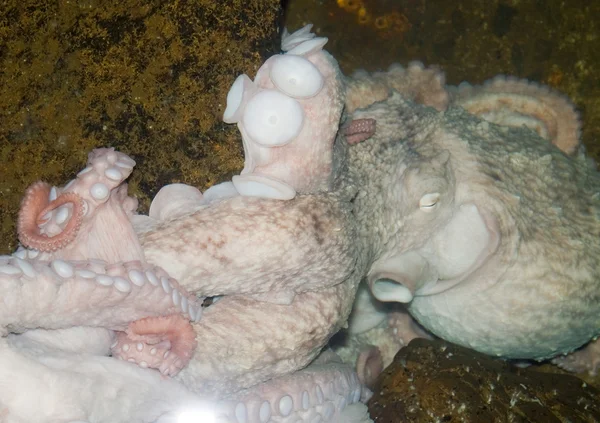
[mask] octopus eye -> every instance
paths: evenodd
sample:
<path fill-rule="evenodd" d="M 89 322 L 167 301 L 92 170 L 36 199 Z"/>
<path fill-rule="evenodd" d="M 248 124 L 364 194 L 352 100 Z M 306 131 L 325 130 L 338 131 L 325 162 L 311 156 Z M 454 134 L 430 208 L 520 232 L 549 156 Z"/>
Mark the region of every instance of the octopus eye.
<path fill-rule="evenodd" d="M 322 88 L 324 83 L 324 79 L 317 67 L 308 60 L 302 57 L 293 55 L 281 55 L 275 60 L 270 72 L 270 77 L 273 82 L 281 91 L 290 96 L 298 98 L 308 98 L 317 94 Z"/>
<path fill-rule="evenodd" d="M 275 90 L 266 90 L 258 93 L 247 103 L 242 120 L 245 129 L 252 140 L 261 145 L 268 147 L 281 146 L 286 144 L 293 140 L 299 133 L 302 127 L 304 118 L 302 108 L 297 101 Z"/>
<path fill-rule="evenodd" d="M 437 204 L 439 199 L 440 195 L 439 193 L 430 193 L 423 195 L 419 201 L 419 206 L 421 210 L 425 212 L 429 212 L 433 210 Z"/>

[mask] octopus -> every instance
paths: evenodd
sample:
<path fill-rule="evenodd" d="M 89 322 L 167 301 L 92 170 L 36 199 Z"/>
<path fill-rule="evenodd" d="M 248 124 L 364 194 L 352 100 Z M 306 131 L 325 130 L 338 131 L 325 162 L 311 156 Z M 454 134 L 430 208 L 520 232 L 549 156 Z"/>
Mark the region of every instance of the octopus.
<path fill-rule="evenodd" d="M 387 72 L 356 72 L 349 84 L 347 106 L 356 122 L 376 122 L 376 131 L 351 148 L 349 158 L 352 177 L 362 188 L 353 205 L 364 214 L 361 236 L 370 247 L 369 270 L 357 293 L 349 330 L 339 336 L 337 352 L 347 361 L 355 361 L 362 381 L 372 387 L 378 374 L 391 363 L 396 352 L 416 337 L 437 337 L 490 355 L 521 362 L 549 360 L 569 371 L 596 374 L 600 367 L 600 327 L 599 266 L 600 176 L 580 141 L 581 127 L 578 113 L 568 99 L 544 86 L 512 77 L 498 76 L 477 87 L 464 82 L 457 87 L 446 86 L 443 73 L 414 61 L 406 68 L 393 64 Z"/>
<path fill-rule="evenodd" d="M 441 71 L 416 63 L 375 74 L 360 73 L 344 78 L 334 58 L 322 49 L 328 39 L 313 35 L 309 26 L 283 37 L 281 54 L 268 59 L 253 79 L 240 75 L 228 94 L 224 120 L 239 125 L 246 161 L 242 173 L 203 192 L 182 184 L 167 185 L 155 196 L 147 216 L 136 213 L 137 201 L 128 195 L 125 181 L 134 169 L 134 159 L 109 147 L 91 151 L 86 167 L 70 182 L 58 188 L 38 181 L 25 193 L 17 225 L 21 246 L 14 254 L 0 258 L 0 286 L 4 303 L 0 310 L 0 414 L 6 423 L 35 422 L 371 422 L 365 404 L 371 395 L 368 386 L 410 336 L 437 336 L 501 358 L 549 359 L 573 370 L 592 369 L 594 339 L 600 332 L 597 253 L 600 178 L 579 144 L 579 120 L 570 103 L 559 95 L 525 81 L 502 78 L 481 86 L 446 87 Z"/>

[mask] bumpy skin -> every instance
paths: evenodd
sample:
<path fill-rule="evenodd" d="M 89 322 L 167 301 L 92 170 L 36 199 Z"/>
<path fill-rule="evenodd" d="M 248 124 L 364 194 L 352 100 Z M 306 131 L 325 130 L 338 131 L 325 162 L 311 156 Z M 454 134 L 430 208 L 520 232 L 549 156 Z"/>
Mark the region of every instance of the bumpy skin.
<path fill-rule="evenodd" d="M 567 155 L 552 143 L 570 153 L 577 150 L 577 141 L 573 141 L 579 126 L 577 115 L 565 100 L 545 88 L 515 80 L 497 79 L 475 90 L 470 103 L 461 96 L 442 113 L 413 102 L 396 94 L 352 115 L 356 119 L 376 119 L 376 134 L 350 149 L 350 180 L 361 187 L 354 204 L 362 238 L 368 239 L 373 262 L 367 279 L 375 296 L 387 302 L 405 303 L 412 317 L 438 337 L 493 355 L 509 358 L 540 360 L 571 352 L 600 334 L 599 265 L 600 177 L 593 164 L 582 153 Z M 583 352 L 573 355 L 577 358 L 554 360 L 570 370 L 594 370 L 598 363 L 596 342 Z M 375 319 L 372 337 L 361 327 L 363 340 L 381 344 L 387 353 L 396 334 L 384 328 L 393 326 L 384 319 Z M 361 313 L 372 316 L 379 305 L 368 304 L 354 312 L 354 322 L 359 322 Z M 471 111 L 481 110 L 482 117 L 507 126 L 498 126 L 467 113 L 461 105 L 468 104 Z M 573 117 L 562 124 L 554 116 Z M 344 356 L 357 357 L 356 346 L 352 354 L 342 350 Z M 584 364 L 578 361 L 587 355 L 595 355 Z M 511 114 L 507 112 L 512 103 L 519 106 Z M 500 94 L 498 87 L 504 83 L 508 90 Z M 400 338 L 396 343 L 398 349 L 403 343 Z"/>
<path fill-rule="evenodd" d="M 190 290 L 202 296 L 227 296 L 208 309 L 195 329 L 199 340 L 206 339 L 206 343 L 201 342 L 193 362 L 180 376 L 201 392 L 228 391 L 250 386 L 276 374 L 286 373 L 310 362 L 346 319 L 353 301 L 355 288 L 364 272 L 364 264 L 355 237 L 354 223 L 346 203 L 335 193 L 300 197 L 287 202 L 246 197 L 235 197 L 176 220 L 163 223 L 139 235 L 148 261 L 163 267 Z M 226 347 L 247 342 L 250 349 Z M 276 320 L 268 316 L 279 315 Z"/>
<path fill-rule="evenodd" d="M 360 376 L 327 350 L 317 357 L 332 335 L 345 324 L 362 276 L 377 299 L 407 302 L 409 311 L 430 331 L 447 339 L 494 355 L 539 359 L 574 350 L 598 334 L 597 193 L 600 181 L 591 164 L 582 156 L 567 156 L 530 130 L 498 127 L 452 105 L 444 112 L 449 99 L 439 72 L 414 63 L 407 71 L 394 67 L 399 82 L 382 75 L 376 84 L 377 95 L 360 97 L 364 107 L 394 89 L 401 92 L 351 117 L 370 124 L 349 124 L 352 147 L 341 137 L 326 160 L 331 171 L 306 185 L 307 193 L 288 201 L 241 196 L 228 184 L 205 194 L 186 186 L 171 186 L 158 197 L 148 217 L 134 216 L 135 201 L 127 197 L 123 180 L 133 168 L 132 160 L 111 150 L 93 151 L 88 168 L 72 183 L 54 192 L 37 184 L 23 205 L 22 242 L 48 251 L 22 250 L 1 260 L 0 271 L 5 307 L 0 315 L 3 336 L 0 343 L 0 414 L 6 423 L 70 421 L 111 422 L 168 422 L 186 418 L 238 422 L 336 421 L 349 423 L 370 421 L 361 402 L 370 396 L 358 379 L 370 384 L 396 345 L 398 328 L 418 335 L 419 330 L 398 314 L 395 306 L 382 307 L 361 294 L 350 322 L 366 334 L 371 327 L 389 341 L 383 349 L 375 335 L 359 357 Z M 198 345 L 188 365 L 173 379 L 162 378 L 150 365 L 170 374 L 178 371 L 191 354 L 190 333 L 180 326 L 182 317 L 145 321 L 175 314 L 191 320 Z M 201 313 L 196 299 L 185 290 L 216 300 Z M 300 43 L 312 40 L 305 29 L 291 37 Z M 112 347 L 113 354 L 140 364 L 128 363 L 105 357 Z M 112 330 L 127 330 L 115 344 Z M 505 123 L 503 114 L 492 116 L 494 122 Z M 577 368 L 578 358 L 561 364 Z M 58 196 L 72 192 L 76 194 L 54 203 Z M 43 235 L 60 237 L 48 244 Z M 510 122 L 532 122 L 519 116 Z M 549 137 L 562 149 L 561 138 Z M 64 208 L 44 217 L 55 206 Z M 436 109 L 411 102 L 420 100 Z M 163 360 L 151 361 L 160 352 Z"/>
<path fill-rule="evenodd" d="M 289 202 L 238 196 L 199 208 L 194 212 L 167 222 L 144 220 L 146 232 L 139 233 L 140 245 L 123 204 L 128 204 L 125 187 L 117 185 L 103 204 L 88 208 L 76 237 L 82 248 L 67 244 L 79 260 L 69 259 L 65 248 L 45 253 L 24 249 L 0 259 L 0 279 L 5 306 L 0 311 L 0 328 L 11 335 L 1 340 L 0 371 L 5 382 L 0 384 L 0 404 L 5 422 L 88 421 L 92 422 L 173 421 L 183 412 L 199 417 L 206 413 L 228 421 L 287 421 L 294 418 L 310 421 L 320 416 L 331 421 L 369 421 L 361 401 L 368 399 L 368 391 L 362 386 L 351 367 L 327 356 L 301 372 L 297 379 L 285 375 L 310 363 L 345 321 L 351 309 L 354 293 L 366 265 L 355 239 L 356 232 L 347 199 L 341 193 L 299 197 Z M 160 330 L 162 319 L 146 324 L 147 316 L 169 316 L 183 312 L 184 317 L 195 321 L 193 336 L 199 343 L 194 359 L 178 377 L 181 384 L 159 378 L 159 373 L 144 367 L 155 367 L 165 374 L 177 373 L 187 360 L 186 351 L 194 349 L 179 321 Z M 120 238 L 97 245 L 84 236 L 103 224 L 125 229 Z M 188 296 L 180 281 L 202 295 L 226 295 L 202 313 L 196 296 Z M 97 257 L 110 254 L 127 256 L 142 246 L 149 251 L 137 260 L 109 264 Z M 115 151 L 108 149 L 92 153 L 89 160 L 112 160 Z M 171 266 L 170 271 L 182 278 L 179 282 L 151 262 L 155 259 Z M 89 184 L 77 180 L 69 186 L 84 196 Z M 22 402 L 23 392 L 35 392 L 40 402 Z M 136 363 L 124 363 L 104 356 L 112 350 L 113 355 Z M 39 391 L 39 380 L 47 381 L 54 389 Z M 120 392 L 118 404 L 112 401 L 113 392 Z M 113 331 L 104 328 L 128 332 L 115 338 Z M 257 231 L 248 231 L 248 223 L 256 225 Z M 106 203 L 117 213 L 102 210 Z M 79 391 L 90 392 L 90 396 L 80 396 Z M 256 390 L 239 390 L 256 385 Z"/>
<path fill-rule="evenodd" d="M 204 195 L 192 187 L 173 185 L 158 194 L 148 216 L 135 215 L 136 201 L 128 196 L 123 181 L 136 165 L 132 159 L 109 148 L 90 152 L 88 165 L 73 182 L 59 188 L 37 182 L 25 196 L 18 231 L 25 248 L 0 260 L 0 279 L 5 306 L 0 309 L 0 326 L 3 336 L 0 346 L 0 414 L 6 423 L 72 421 L 109 422 L 177 422 L 188 419 L 238 422 L 336 421 L 370 422 L 363 403 L 370 396 L 351 366 L 344 364 L 331 352 L 319 354 L 349 316 L 356 288 L 367 267 L 359 244 L 355 244 L 356 230 L 347 192 L 325 193 L 332 183 L 332 146 L 336 129 L 327 121 L 326 137 L 319 168 L 313 173 L 305 162 L 297 169 L 298 175 L 310 175 L 304 189 L 324 192 L 284 202 L 240 195 L 227 187 Z M 341 116 L 341 93 L 334 97 L 332 115 Z M 176 381 L 163 378 L 153 367 L 171 376 L 187 365 Z M 204 314 L 200 304 L 204 296 L 215 297 Z M 24 401 L 25 393 L 35 393 L 36 402 Z M 300 31 L 295 42 L 301 42 L 308 32 Z M 109 352 L 130 364 L 106 357 Z M 168 265 L 168 271 L 158 266 L 158 261 Z M 296 378 L 288 374 L 301 369 Z"/>
<path fill-rule="evenodd" d="M 162 360 L 155 366 L 165 374 L 175 373 L 194 345 L 181 343 L 181 331 L 189 327 L 189 320 L 200 318 L 201 306 L 195 296 L 191 296 L 161 269 L 144 261 L 139 243 L 128 218 L 136 202 L 128 197 L 122 181 L 129 175 L 135 163 L 128 157 L 111 149 L 99 149 L 90 154 L 87 169 L 63 188 L 35 184 L 24 199 L 21 222 L 27 227 L 22 241 L 48 251 L 20 248 L 15 254 L 0 258 L 0 286 L 3 302 L 0 312 L 0 330 L 6 337 L 0 339 L 0 411 L 3 422 L 119 421 L 121 413 L 132 415 L 132 421 L 152 421 L 175 408 L 186 405 L 203 406 L 203 402 L 182 386 L 164 379 L 156 370 L 142 372 L 132 364 L 105 357 L 115 345 L 115 331 L 125 331 L 133 320 L 157 316 L 184 315 L 166 328 L 171 332 L 169 350 L 173 352 L 171 360 Z M 47 216 L 44 204 L 54 202 L 62 207 Z M 25 401 L 24 392 L 36 393 L 37 401 Z M 145 338 L 131 348 L 148 348 Z M 107 407 L 106 399 L 117 396 L 117 400 Z M 120 167 L 119 174 L 109 170 L 107 179 L 105 170 Z M 67 203 L 74 201 L 78 203 L 71 209 Z M 38 216 L 28 217 L 28 213 L 43 213 Z M 164 334 L 157 334 L 158 341 L 165 338 Z M 186 303 L 185 311 L 182 306 L 183 297 Z M 114 395 L 121 391 L 128 392 L 123 395 Z M 173 301 L 176 291 L 179 301 Z M 69 224 L 75 218 L 77 225 Z"/>
<path fill-rule="evenodd" d="M 445 85 L 445 76 L 437 67 L 427 68 L 420 62 L 412 61 L 406 68 L 398 64 L 392 64 L 386 72 L 376 72 L 371 74 L 363 70 L 356 71 L 347 81 L 346 102 L 346 112 L 352 113 L 359 109 L 365 108 L 377 102 L 386 100 L 392 91 L 400 93 L 406 98 L 421 104 L 432 107 L 439 111 L 445 111 L 450 101 L 450 95 Z M 464 98 L 470 98 L 467 94 Z"/>
<path fill-rule="evenodd" d="M 128 220 L 137 206 L 137 201 L 127 196 L 127 186 L 120 183 L 131 173 L 135 162 L 127 156 L 112 149 L 97 149 L 89 154 L 87 167 L 62 188 L 52 187 L 39 182 L 32 185 L 25 195 L 20 212 L 18 229 L 22 244 L 42 253 L 22 251 L 7 265 L 31 279 L 36 275 L 57 276 L 65 282 L 59 289 L 48 292 L 43 297 L 44 304 L 57 303 L 52 311 L 57 318 L 63 302 L 72 301 L 74 296 L 82 296 L 82 301 L 92 306 L 100 300 L 100 308 L 104 305 L 98 297 L 106 290 L 120 292 L 125 299 L 135 295 L 147 300 L 162 298 L 164 303 L 170 304 L 174 313 L 185 313 L 193 320 L 198 320 L 201 312 L 197 299 L 186 292 L 162 270 L 147 266 L 136 235 Z M 157 321 L 160 331 L 149 330 L 138 325 L 128 328 L 128 336 L 119 336 L 114 355 L 124 359 L 130 358 L 119 354 L 121 348 L 133 337 L 137 345 L 155 344 L 165 341 L 167 346 L 161 354 L 172 353 L 169 359 L 157 359 L 144 365 L 158 368 L 165 374 L 174 374 L 188 361 L 195 345 L 190 324 L 175 317 L 154 319 L 150 314 L 142 314 L 132 318 L 131 313 L 127 312 L 119 316 L 130 321 L 143 317 L 145 322 Z M 67 315 L 60 319 L 61 327 L 69 327 L 65 319 L 79 319 L 92 326 L 117 327 L 109 320 L 89 321 L 83 313 Z M 49 278 L 37 278 L 40 288 L 34 289 L 31 283 L 27 285 L 32 298 L 23 298 L 28 302 L 35 302 Z M 45 264 L 52 272 L 36 267 L 38 262 Z M 44 320 L 44 328 L 53 328 Z M 26 259 L 35 259 L 29 266 Z M 97 284 L 86 284 L 87 279 Z M 100 288 L 100 294 L 92 294 Z"/>

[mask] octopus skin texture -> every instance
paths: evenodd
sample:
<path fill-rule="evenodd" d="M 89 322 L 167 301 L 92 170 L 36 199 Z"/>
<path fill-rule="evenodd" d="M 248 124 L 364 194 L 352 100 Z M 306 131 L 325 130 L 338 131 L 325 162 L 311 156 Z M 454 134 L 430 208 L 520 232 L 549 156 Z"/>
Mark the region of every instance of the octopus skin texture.
<path fill-rule="evenodd" d="M 349 154 L 349 180 L 360 187 L 353 205 L 362 239 L 366 240 L 370 266 L 364 286 L 360 288 L 348 330 L 338 343 L 337 352 L 346 360 L 370 365 L 370 372 L 388 366 L 396 352 L 416 336 L 436 336 L 490 355 L 511 359 L 540 361 L 548 359 L 571 371 L 597 372 L 599 360 L 597 338 L 600 334 L 600 269 L 597 258 L 600 253 L 600 174 L 579 143 L 580 127 L 578 114 L 566 98 L 536 83 L 499 76 L 480 86 L 443 87 L 440 71 L 413 62 L 407 70 L 396 65 L 386 72 L 369 75 L 360 71 L 349 88 L 348 98 L 354 102 L 351 119 L 376 121 L 376 130 L 371 138 L 351 146 Z M 429 81 L 429 87 L 405 88 L 411 80 Z M 414 78 L 420 71 L 430 78 Z"/>
<path fill-rule="evenodd" d="M 206 258 L 214 264 L 195 268 L 196 275 L 182 275 L 181 280 L 195 280 L 201 272 L 210 280 L 212 271 L 230 262 L 232 278 L 216 278 L 203 287 L 184 289 L 180 283 L 146 257 L 108 264 L 94 248 L 82 246 L 88 258 L 53 257 L 64 250 L 45 252 L 22 248 L 13 255 L 1 258 L 0 274 L 4 303 L 0 316 L 5 336 L 1 340 L 0 365 L 0 399 L 5 422 L 59 422 L 66 421 L 113 422 L 176 422 L 207 418 L 216 421 L 286 421 L 299 418 L 308 421 L 320 416 L 326 421 L 369 421 L 363 401 L 369 397 L 352 366 L 343 363 L 331 352 L 325 351 L 315 360 L 329 339 L 342 326 L 351 309 L 355 289 L 364 268 L 351 241 L 350 215 L 333 193 L 316 196 L 301 196 L 291 202 L 240 196 L 203 207 L 185 218 L 160 223 L 151 232 L 138 234 L 144 244 L 176 242 L 194 225 L 193 242 L 203 242 L 203 221 L 211 226 L 209 237 L 222 239 L 206 251 Z M 247 243 L 263 242 L 272 262 L 263 261 L 253 269 L 243 269 L 248 263 L 241 240 L 250 221 L 289 239 L 266 240 L 261 231 L 249 232 Z M 87 205 L 78 237 L 92 231 L 95 213 L 114 220 L 115 227 L 126 228 L 127 211 L 112 216 Z M 107 149 L 92 152 L 90 167 L 100 167 L 97 160 L 125 159 L 125 155 Z M 224 295 L 203 312 L 198 299 L 187 291 Z M 135 246 L 115 239 L 115 245 L 101 244 L 111 254 L 129 255 Z M 125 201 L 123 185 L 118 185 L 109 196 L 114 208 Z M 234 289 L 236 277 L 241 285 L 256 283 L 257 289 L 249 294 Z M 190 346 L 182 322 L 193 321 L 194 345 Z M 90 185 L 78 178 L 68 186 L 77 192 Z M 23 400 L 25 392 L 35 392 L 41 402 L 34 404 Z M 170 237 L 160 230 L 169 227 L 174 231 Z M 160 375 L 172 375 L 188 364 L 174 379 Z M 323 253 L 313 257 L 314 249 L 323 249 Z M 312 291 L 303 291 L 303 281 Z M 331 280 L 320 277 L 331 272 Z M 171 224 L 184 224 L 184 230 Z M 213 230 L 221 227 L 221 236 Z M 306 249 L 297 248 L 306 241 Z"/>
<path fill-rule="evenodd" d="M 574 141 L 564 141 L 562 123 L 527 115 L 527 102 L 552 109 L 561 103 L 554 93 L 540 87 L 543 99 L 536 100 L 536 89 L 524 81 L 495 80 L 494 87 L 446 87 L 442 73 L 415 63 L 370 76 L 364 72 L 345 79 L 308 27 L 284 37 L 283 46 L 295 67 L 272 59 L 252 82 L 242 76 L 229 94 L 225 120 L 240 125 L 247 161 L 242 177 L 201 191 L 182 184 L 167 185 L 155 197 L 148 216 L 135 215 L 136 204 L 123 183 L 136 162 L 111 148 L 92 151 L 87 167 L 70 183 L 59 189 L 36 183 L 25 197 L 18 230 L 24 248 L 0 260 L 0 283 L 8 306 L 0 311 L 0 416 L 7 422 L 290 422 L 303 421 L 370 422 L 364 403 L 371 394 L 363 383 L 370 383 L 408 336 L 428 336 L 425 331 L 484 352 L 510 358 L 544 359 L 576 350 L 599 333 L 596 268 L 595 262 L 598 175 Z M 271 145 L 262 145 L 246 112 L 273 126 L 289 117 L 272 112 L 281 101 L 301 120 L 296 132 L 285 132 L 285 142 L 269 127 Z M 348 333 L 346 345 L 335 344 L 337 355 L 326 346 L 339 331 Z M 477 99 L 502 104 L 501 113 L 475 107 Z M 319 157 L 316 163 L 293 159 L 298 151 Z M 578 370 L 580 350 L 564 365 Z M 315 104 L 324 111 L 325 120 L 313 114 Z M 421 327 L 402 314 L 404 305 Z M 32 392 L 39 398 L 34 404 L 23 394 Z M 566 133 L 579 130 L 577 119 Z M 504 95 L 516 101 L 496 101 Z M 520 104 L 516 112 L 505 105 Z"/>
<path fill-rule="evenodd" d="M 127 330 L 130 322 L 145 318 L 177 316 L 187 325 L 201 315 L 201 304 L 162 270 L 146 262 L 127 216 L 135 202 L 126 195 L 126 187 L 120 184 L 131 172 L 134 162 L 126 156 L 111 149 L 100 149 L 91 154 L 87 169 L 65 187 L 56 189 L 35 183 L 23 202 L 25 215 L 29 210 L 45 212 L 39 218 L 39 233 L 34 233 L 26 217 L 19 226 L 26 231 L 26 242 L 36 243 L 36 238 L 56 230 L 59 245 L 51 245 L 42 240 L 44 251 L 22 248 L 12 255 L 0 258 L 0 286 L 3 302 L 0 312 L 0 326 L 4 336 L 0 340 L 0 414 L 4 422 L 123 421 L 122 415 L 135 416 L 132 421 L 152 421 L 175 406 L 202 403 L 183 387 L 153 370 L 142 371 L 134 364 L 108 357 L 116 332 Z M 171 374 L 185 357 L 172 354 L 172 358 L 161 361 L 163 374 Z M 64 194 L 79 204 L 60 204 L 58 209 L 49 211 L 48 205 Z M 61 232 L 59 228 L 79 228 L 65 246 L 60 239 Z M 121 179 L 107 177 L 103 169 L 118 169 Z M 174 347 L 185 347 L 176 333 L 170 340 Z M 152 348 L 144 340 L 133 347 Z M 179 296 L 179 304 L 172 301 L 175 290 Z M 69 226 L 70 219 L 79 219 L 78 224 Z M 187 305 L 185 312 L 180 305 L 184 297 Z M 36 402 L 26 399 L 32 394 L 36 394 Z M 49 197 L 41 202 L 40 191 Z M 116 176 L 115 172 L 109 171 L 107 175 Z"/>
<path fill-rule="evenodd" d="M 129 196 L 124 182 L 136 161 L 108 147 L 91 151 L 86 168 L 62 188 L 34 183 L 24 197 L 18 227 L 22 247 L 12 255 L 0 258 L 0 284 L 5 302 L 0 312 L 0 414 L 3 422 L 167 422 L 208 421 L 255 422 L 319 421 L 370 422 L 364 403 L 371 393 L 361 384 L 352 365 L 344 364 L 326 347 L 329 338 L 345 324 L 366 263 L 354 239 L 356 232 L 347 194 L 328 189 L 334 180 L 332 151 L 320 158 L 322 165 L 304 186 L 292 183 L 301 194 L 288 201 L 256 195 L 240 195 L 233 183 L 222 184 L 204 193 L 179 183 L 166 187 L 155 197 L 148 216 L 136 215 L 137 201 Z M 326 149 L 332 150 L 338 127 L 328 120 L 314 130 L 325 136 Z M 309 28 L 286 37 L 288 43 L 314 45 Z M 341 117 L 343 92 L 330 92 L 330 103 L 332 116 Z M 328 56 L 324 77 L 342 79 L 336 62 Z M 25 399 L 27 394 L 35 393 L 36 403 Z M 201 306 L 205 297 L 212 297 L 212 304 Z M 339 91 L 344 87 L 337 82 L 332 86 Z M 303 128 L 310 128 L 313 123 L 304 121 Z M 324 40 L 317 40 L 319 52 Z"/>

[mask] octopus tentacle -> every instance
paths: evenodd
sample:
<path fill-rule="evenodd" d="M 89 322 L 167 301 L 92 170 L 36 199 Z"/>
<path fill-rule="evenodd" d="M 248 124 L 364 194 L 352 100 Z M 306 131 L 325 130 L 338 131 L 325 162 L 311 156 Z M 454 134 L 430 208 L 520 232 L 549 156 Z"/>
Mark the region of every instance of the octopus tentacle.
<path fill-rule="evenodd" d="M 596 376 L 600 368 L 600 338 L 596 338 L 591 341 L 580 349 L 573 352 L 565 356 L 556 357 L 552 359 L 552 363 L 568 371 L 575 372 L 586 372 L 592 376 Z"/>
<path fill-rule="evenodd" d="M 482 86 L 473 86 L 467 83 L 460 84 L 452 93 L 454 103 L 462 107 L 471 113 L 497 124 L 509 126 L 527 126 L 568 154 L 574 153 L 580 145 L 581 125 L 579 116 L 573 104 L 564 96 L 552 90 L 548 87 L 522 79 L 507 77 L 501 75 L 485 82 Z"/>
<path fill-rule="evenodd" d="M 383 358 L 381 352 L 377 346 L 369 345 L 364 348 L 359 354 L 356 364 L 356 371 L 361 382 L 367 386 L 373 387 L 379 375 L 380 375 L 384 368 Z"/>
<path fill-rule="evenodd" d="M 35 183 L 30 188 L 22 203 L 18 227 L 20 240 L 26 246 L 35 249 L 43 253 L 40 259 L 50 260 L 54 258 L 79 259 L 95 257 L 105 259 L 111 262 L 142 259 L 143 255 L 130 221 L 131 217 L 137 206 L 137 200 L 127 196 L 127 186 L 122 182 L 130 175 L 135 162 L 126 155 L 115 151 L 111 148 L 94 149 L 88 156 L 87 167 L 80 171 L 75 178 L 62 187 L 54 187 L 42 182 Z"/>
<path fill-rule="evenodd" d="M 450 98 L 445 86 L 445 75 L 436 67 L 426 68 L 421 62 L 413 61 L 405 68 L 398 64 L 392 64 L 386 72 L 378 72 L 371 74 L 361 70 L 354 73 L 348 81 L 346 99 L 346 111 L 351 113 L 360 108 L 364 108 L 376 102 L 385 100 L 389 97 L 392 90 L 398 91 L 403 97 L 408 98 L 418 103 L 443 111 L 447 108 Z"/>
<path fill-rule="evenodd" d="M 354 288 L 351 284 L 340 284 L 319 291 L 298 294 L 291 305 L 268 304 L 239 296 L 227 296 L 205 310 L 202 318 L 194 327 L 197 339 L 205 341 L 199 343 L 193 358 L 177 377 L 181 381 L 188 386 L 193 386 L 196 392 L 210 394 L 232 392 L 290 372 L 307 365 L 317 356 L 329 339 L 345 321 L 350 311 Z"/>
<path fill-rule="evenodd" d="M 164 376 L 172 376 L 179 372 L 190 360 L 197 344 L 194 332 L 188 320 L 178 314 L 164 317 L 151 317 L 132 322 L 125 332 L 118 333 L 116 341 L 111 348 L 113 356 L 125 360 L 135 362 L 142 368 L 157 368 Z"/>
<path fill-rule="evenodd" d="M 357 375 L 349 365 L 345 365 L 330 351 L 326 351 L 308 367 L 293 374 L 280 377 L 236 393 L 228 397 L 224 403 L 218 416 L 239 422 L 271 422 L 275 423 L 292 421 L 297 422 L 332 421 L 349 422 L 360 421 L 352 417 L 361 413 L 366 414 L 366 407 L 359 402 L 365 401 L 371 396 L 371 392 L 361 384 Z"/>
<path fill-rule="evenodd" d="M 149 265 L 138 270 L 127 263 L 108 267 L 100 261 L 70 262 L 61 260 L 45 261 L 27 261 L 10 255 L 0 258 L 0 293 L 4 305 L 0 310 L 0 330 L 17 333 L 36 328 L 55 329 L 77 326 L 84 322 L 86 326 L 110 328 L 114 330 L 124 330 L 130 322 L 144 317 L 184 313 L 193 320 L 199 319 L 201 306 L 193 295 L 186 294 L 173 278 L 159 277 L 165 272 Z M 185 308 L 180 300 L 186 297 Z M 173 301 L 178 291 L 179 301 Z"/>
<path fill-rule="evenodd" d="M 406 310 L 375 306 L 376 302 L 368 301 L 367 292 L 361 287 L 357 296 L 357 301 L 354 306 L 352 317 L 349 322 L 350 326 L 344 342 L 335 344 L 334 350 L 346 362 L 355 362 L 357 373 L 361 382 L 371 387 L 380 372 L 391 364 L 398 351 L 406 346 L 415 338 L 433 339 L 431 334 L 425 331 L 410 315 Z M 370 323 L 365 326 L 364 321 Z M 388 314 L 383 314 L 385 309 Z M 384 320 L 379 319 L 383 316 Z"/>
<path fill-rule="evenodd" d="M 187 289 L 201 297 L 221 295 L 239 295 L 269 293 L 274 297 L 279 293 L 290 293 L 290 299 L 296 293 L 318 289 L 344 282 L 354 270 L 358 252 L 354 236 L 355 230 L 350 213 L 334 194 L 299 196 L 289 202 L 238 196 L 221 201 L 217 207 L 205 207 L 194 213 L 155 228 L 151 232 L 138 234 L 147 261 L 164 269 Z"/>
<path fill-rule="evenodd" d="M 95 279 L 100 286 L 113 287 L 124 293 L 130 293 L 134 284 L 141 288 L 145 284 L 156 287 L 155 291 L 175 307 L 169 312 L 164 309 L 160 312 L 132 313 L 128 310 L 120 316 L 127 316 L 119 326 L 107 326 L 116 323 L 102 320 L 94 322 L 76 313 L 68 317 L 91 326 L 95 324 L 117 330 L 125 328 L 132 320 L 141 319 L 130 324 L 129 333 L 117 335 L 122 345 L 114 344 L 113 351 L 118 357 L 136 361 L 133 357 L 123 357 L 123 347 L 128 348 L 131 334 L 139 337 L 145 333 L 155 333 L 155 342 L 165 348 L 149 367 L 157 368 L 165 374 L 174 375 L 187 363 L 195 347 L 194 333 L 188 320 L 176 315 L 164 319 L 163 314 L 184 313 L 192 320 L 198 320 L 202 313 L 195 296 L 190 296 L 166 273 L 158 268 L 152 269 L 142 264 L 144 257 L 130 222 L 131 215 L 137 206 L 137 201 L 127 196 L 126 186 L 121 184 L 131 171 L 135 162 L 125 155 L 110 149 L 96 149 L 89 154 L 88 166 L 63 188 L 52 187 L 44 183 L 37 183 L 29 190 L 21 212 L 22 232 L 23 244 L 38 250 L 20 250 L 16 255 L 17 265 L 25 269 L 33 251 L 51 254 L 41 254 L 37 259 L 56 267 L 57 271 Z M 72 210 L 62 207 L 62 211 L 55 213 L 51 212 L 69 201 L 75 203 Z M 77 232 L 84 224 L 86 229 L 80 238 Z M 89 257 L 103 258 L 114 264 L 107 265 L 104 261 Z M 87 258 L 81 262 L 73 262 L 72 258 Z M 133 345 L 144 345 L 139 338 Z M 74 294 L 67 294 L 77 296 L 77 287 L 73 287 Z M 161 299 L 151 293 L 142 292 L 147 295 Z M 83 291 L 91 289 L 83 284 Z M 139 365 L 146 364 L 143 360 L 138 360 Z M 120 260 L 131 260 L 123 265 Z M 27 242 L 33 239 L 38 243 Z"/>
<path fill-rule="evenodd" d="M 29 187 L 21 204 L 17 226 L 19 239 L 24 246 L 45 252 L 51 252 L 63 248 L 75 238 L 81 226 L 82 220 L 84 213 L 84 206 L 83 199 L 75 193 L 69 193 L 63 194 L 51 202 L 48 200 L 51 190 L 50 184 L 39 181 Z M 68 222 L 63 231 L 53 236 L 41 234 L 38 226 L 48 219 L 44 218 L 48 213 L 67 203 L 73 204 L 72 218 Z"/>

